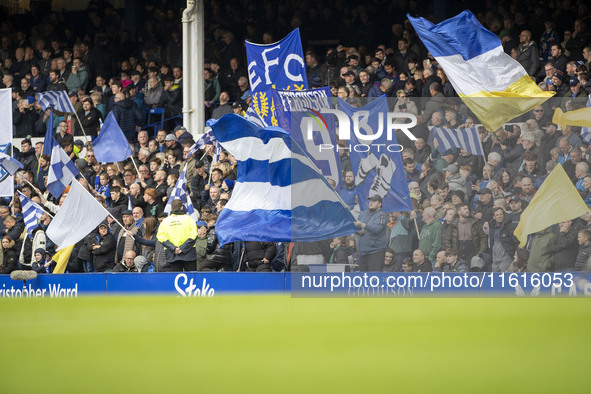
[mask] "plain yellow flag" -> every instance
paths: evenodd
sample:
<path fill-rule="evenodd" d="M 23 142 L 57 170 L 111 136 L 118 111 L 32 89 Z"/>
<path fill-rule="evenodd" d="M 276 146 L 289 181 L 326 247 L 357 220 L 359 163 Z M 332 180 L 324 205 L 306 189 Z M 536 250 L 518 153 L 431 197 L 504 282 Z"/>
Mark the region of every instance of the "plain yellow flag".
<path fill-rule="evenodd" d="M 591 107 L 580 108 L 580 109 L 571 111 L 563 112 L 560 108 L 556 108 L 552 119 L 552 123 L 558 124 L 563 128 L 567 125 L 585 127 L 591 127 Z"/>
<path fill-rule="evenodd" d="M 542 184 L 530 203 L 522 214 L 519 223 L 514 232 L 515 236 L 519 239 L 521 247 L 527 242 L 527 236 L 542 230 L 552 225 L 579 217 L 589 211 L 589 209 L 584 202 L 577 190 L 560 164 L 559 163 Z"/>
<path fill-rule="evenodd" d="M 75 245 L 71 245 L 71 246 L 60 249 L 51 259 L 57 263 L 53 273 L 64 273 L 72 251 Z"/>

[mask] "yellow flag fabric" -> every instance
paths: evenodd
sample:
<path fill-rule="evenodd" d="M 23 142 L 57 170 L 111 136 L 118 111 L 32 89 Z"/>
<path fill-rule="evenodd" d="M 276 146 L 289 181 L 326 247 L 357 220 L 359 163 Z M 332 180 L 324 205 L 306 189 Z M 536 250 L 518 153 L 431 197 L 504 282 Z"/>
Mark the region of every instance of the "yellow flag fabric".
<path fill-rule="evenodd" d="M 53 273 L 64 273 L 66 269 L 69 258 L 75 245 L 71 245 L 71 246 L 60 249 L 51 259 L 57 263 Z"/>
<path fill-rule="evenodd" d="M 566 173 L 559 163 L 542 184 L 538 191 L 533 198 L 531 202 L 523 212 L 519 223 L 514 232 L 515 236 L 520 240 L 520 246 L 525 245 L 528 235 L 535 233 L 555 224 L 565 221 L 574 219 L 590 211 Z"/>
<path fill-rule="evenodd" d="M 563 128 L 567 125 L 585 127 L 591 128 L 591 107 L 587 107 L 576 110 L 564 113 L 560 108 L 556 108 L 552 119 L 552 123 L 558 124 Z"/>

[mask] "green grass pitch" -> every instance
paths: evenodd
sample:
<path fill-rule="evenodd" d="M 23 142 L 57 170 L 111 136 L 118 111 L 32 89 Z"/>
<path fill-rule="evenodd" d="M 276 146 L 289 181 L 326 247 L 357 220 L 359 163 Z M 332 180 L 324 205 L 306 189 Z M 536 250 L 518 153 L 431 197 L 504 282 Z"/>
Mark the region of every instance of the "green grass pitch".
<path fill-rule="evenodd" d="M 232 296 L 198 299 L 147 297 L 86 297 L 75 299 L 44 299 L 0 300 L 0 393 L 289 393 L 491 392 L 587 392 L 589 388 L 588 361 L 591 354 L 591 299 L 450 299 L 293 299 L 288 296 Z"/>

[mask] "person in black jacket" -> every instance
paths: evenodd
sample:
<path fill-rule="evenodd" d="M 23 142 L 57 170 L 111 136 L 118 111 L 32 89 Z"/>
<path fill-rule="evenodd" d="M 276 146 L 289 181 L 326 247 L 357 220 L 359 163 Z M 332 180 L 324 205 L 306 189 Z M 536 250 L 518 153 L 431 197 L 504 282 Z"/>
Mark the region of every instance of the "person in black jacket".
<path fill-rule="evenodd" d="M 574 270 L 579 247 L 577 242 L 578 228 L 572 224 L 574 222 L 569 220 L 558 224 L 559 232 L 554 235 L 549 244 L 549 251 L 554 254 L 554 271 L 570 271 Z"/>
<path fill-rule="evenodd" d="M 35 152 L 36 151 L 32 148 L 32 144 L 30 139 L 23 139 L 21 142 L 21 151 L 19 160 L 23 166 L 24 171 L 32 171 L 33 173 L 37 172 L 38 162 Z"/>
<path fill-rule="evenodd" d="M 174 79 L 171 75 L 164 78 L 164 86 L 162 94 L 160 100 L 159 106 L 165 109 L 165 118 L 170 118 L 176 116 L 180 114 L 182 109 L 182 92 L 180 88 L 174 84 Z"/>
<path fill-rule="evenodd" d="M 270 263 L 277 253 L 277 248 L 274 242 L 266 242 L 248 241 L 244 243 L 245 254 L 244 252 L 244 260 L 247 271 L 266 272 L 271 272 L 272 270 Z"/>
<path fill-rule="evenodd" d="M 33 105 L 28 103 L 27 99 L 22 99 L 18 102 L 17 106 L 13 111 L 14 137 L 17 138 L 23 138 L 33 136 L 35 135 L 35 129 L 34 125 L 39 116 L 35 110 Z"/>
<path fill-rule="evenodd" d="M 208 223 L 206 255 L 206 259 L 203 263 L 201 270 L 204 271 L 232 271 L 233 264 L 232 263 L 232 242 L 220 247 L 215 231 L 215 225 L 218 215 L 216 214 L 211 214 L 208 216 L 202 218 Z"/>
<path fill-rule="evenodd" d="M 141 118 L 141 115 L 135 103 L 129 99 L 126 98 L 124 92 L 120 92 L 115 95 L 115 103 L 112 110 L 114 116 L 121 129 L 126 135 L 127 139 L 134 141 L 137 136 L 135 132 L 136 126 Z"/>
<path fill-rule="evenodd" d="M 93 260 L 92 247 L 97 238 L 98 233 L 95 229 L 87 235 L 81 242 L 78 252 L 77 258 L 82 262 L 83 271 L 87 273 L 89 272 L 93 272 Z"/>
<path fill-rule="evenodd" d="M 3 261 L 2 262 L 2 274 L 9 274 L 13 271 L 18 269 L 18 253 L 15 247 L 15 242 L 10 236 L 6 236 L 2 238 Z"/>
<path fill-rule="evenodd" d="M 579 230 L 578 235 L 579 250 L 575 262 L 575 271 L 589 270 L 591 266 L 591 232 L 587 229 Z"/>
<path fill-rule="evenodd" d="M 94 240 L 91 248 L 93 256 L 93 264 L 95 272 L 102 272 L 113 269 L 116 260 L 114 259 L 116 246 L 114 237 L 109 231 L 108 226 L 105 221 L 98 226 L 98 234 Z"/>
<path fill-rule="evenodd" d="M 93 139 L 96 138 L 100 125 L 101 115 L 100 111 L 95 108 L 91 98 L 83 99 L 82 108 L 77 114 L 80 119 L 81 124 L 84 130 L 84 133 L 80 130 L 80 125 L 76 122 L 74 123 L 76 131 L 75 134 L 77 135 L 86 134 L 84 135 L 89 136 Z"/>
<path fill-rule="evenodd" d="M 519 243 L 518 239 L 514 236 L 513 232 L 516 226 L 512 221 L 511 217 L 505 214 L 503 208 L 497 207 L 493 213 L 493 219 L 485 224 L 485 228 L 488 232 L 488 243 L 492 257 L 492 272 L 507 272 Z"/>

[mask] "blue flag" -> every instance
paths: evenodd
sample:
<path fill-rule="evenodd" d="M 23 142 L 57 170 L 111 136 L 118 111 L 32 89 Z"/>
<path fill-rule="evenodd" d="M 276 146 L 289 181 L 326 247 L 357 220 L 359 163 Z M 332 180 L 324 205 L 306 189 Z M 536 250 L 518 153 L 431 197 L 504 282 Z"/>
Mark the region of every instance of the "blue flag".
<path fill-rule="evenodd" d="M 384 211 L 388 212 L 413 210 L 401 156 L 402 146 L 398 145 L 395 135 L 392 131 L 390 138 L 386 131 L 388 108 L 385 96 L 370 101 L 365 107 L 357 108 L 351 106 L 339 98 L 338 103 L 340 109 L 349 117 L 351 128 L 348 143 L 351 161 L 356 183 L 359 189 L 359 195 L 364 197 L 360 198 L 359 204 L 361 211 L 369 208 L 369 198 L 375 195 L 382 197 Z M 357 123 L 358 132 L 373 137 L 360 141 L 354 128 Z M 380 137 L 374 137 L 379 133 Z"/>
<path fill-rule="evenodd" d="M 93 142 L 95 157 L 98 162 L 109 163 L 113 163 L 123 161 L 133 155 L 133 152 L 128 141 L 125 137 L 112 112 L 110 112 L 107 116 L 98 136 Z"/>
<path fill-rule="evenodd" d="M 337 148 L 334 115 L 325 116 L 319 112 L 332 108 L 330 88 L 325 87 L 313 90 L 297 91 L 273 90 L 274 100 L 279 126 L 290 133 L 292 137 L 305 151 L 324 176 L 335 181 L 338 190 L 341 185 L 342 181 L 340 158 Z M 308 139 L 307 132 L 313 132 L 312 139 Z"/>
<path fill-rule="evenodd" d="M 269 127 L 262 129 L 245 119 L 235 114 L 224 115 L 212 128 L 216 137 L 226 150 L 234 155 L 238 163 L 237 180 L 233 190 L 232 197 L 220 214 L 216 227 L 216 233 L 221 244 L 237 241 L 250 241 L 273 242 L 288 241 L 301 242 L 322 240 L 356 233 L 353 217 L 336 192 L 318 171 L 305 153 L 287 132 L 278 127 Z"/>
<path fill-rule="evenodd" d="M 303 90 L 308 88 L 303 51 L 298 28 L 296 29 L 280 41 L 272 44 L 262 45 L 246 42 L 246 48 L 251 96 L 251 104 L 247 112 L 253 118 L 260 118 L 263 124 L 277 126 L 278 122 L 275 113 L 272 89 L 289 90 Z"/>
<path fill-rule="evenodd" d="M 42 154 L 51 156 L 52 152 L 53 146 L 57 144 L 57 142 L 53 136 L 53 132 L 54 128 L 53 123 L 53 106 L 50 106 L 50 115 L 47 121 L 47 125 Z"/>

